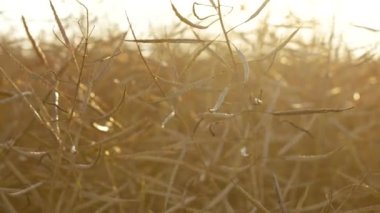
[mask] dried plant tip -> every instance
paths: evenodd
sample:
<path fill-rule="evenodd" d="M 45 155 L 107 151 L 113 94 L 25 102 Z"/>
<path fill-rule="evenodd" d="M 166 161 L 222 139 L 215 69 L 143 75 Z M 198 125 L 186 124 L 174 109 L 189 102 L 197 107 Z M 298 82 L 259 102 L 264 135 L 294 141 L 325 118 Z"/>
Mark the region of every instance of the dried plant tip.
<path fill-rule="evenodd" d="M 175 115 L 176 114 L 174 109 L 173 108 L 172 112 L 167 115 L 161 125 L 161 128 L 165 128 L 166 125 L 168 121 L 170 121 Z"/>
<path fill-rule="evenodd" d="M 253 19 L 261 13 L 261 12 L 269 2 L 269 0 L 265 0 L 257 10 L 245 21 L 245 23 Z"/>
<path fill-rule="evenodd" d="M 235 48 L 238 54 L 242 64 L 243 64 L 244 78 L 243 83 L 247 83 L 249 79 L 250 73 L 250 68 L 247 60 L 244 54 L 234 45 Z"/>
<path fill-rule="evenodd" d="M 331 157 L 331 156 L 344 148 L 344 146 L 341 146 L 334 150 L 324 154 L 314 155 L 297 155 L 287 156 L 286 155 L 285 160 L 291 161 L 306 162 L 312 162 L 320 160 L 323 160 L 328 158 Z"/>
<path fill-rule="evenodd" d="M 52 101 L 54 104 L 54 106 L 52 112 L 52 116 L 56 122 L 55 123 L 54 127 L 58 135 L 61 131 L 60 130 L 59 122 L 58 121 L 60 120 L 59 113 L 60 108 L 59 105 L 60 103 L 59 98 L 60 100 L 59 92 L 55 90 L 55 91 L 52 92 Z"/>
<path fill-rule="evenodd" d="M 248 154 L 247 147 L 245 146 L 241 148 L 240 151 L 240 155 L 243 157 L 249 157 L 249 152 Z"/>
<path fill-rule="evenodd" d="M 58 26 L 65 43 L 66 46 L 70 48 L 71 48 L 71 45 L 69 40 L 67 36 L 64 28 L 61 21 L 60 20 L 59 16 L 58 16 L 54 6 L 51 0 L 50 1 L 50 6 L 53 12 L 55 19 L 56 22 Z"/>
<path fill-rule="evenodd" d="M 233 27 L 229 30 L 226 32 L 229 32 L 246 23 L 250 21 L 259 15 L 261 12 L 266 6 L 269 2 L 271 0 L 265 0 L 257 10 L 248 18 L 243 22 Z"/>
<path fill-rule="evenodd" d="M 237 115 L 230 113 L 213 112 L 206 112 L 202 114 L 202 116 L 203 118 L 208 120 L 209 121 L 214 122 L 227 119 L 232 118 Z"/>
<path fill-rule="evenodd" d="M 193 136 L 194 136 L 198 128 L 202 122 L 203 121 L 205 120 L 209 122 L 216 122 L 232 118 L 236 116 L 235 114 L 230 113 L 212 112 L 206 112 L 201 114 L 201 118 L 198 121 L 193 129 Z M 214 134 L 214 133 L 212 129 L 209 129 L 209 130 L 213 136 Z"/>
<path fill-rule="evenodd" d="M 221 106 L 224 101 L 225 98 L 229 91 L 229 87 L 225 87 L 221 93 L 220 94 L 217 101 L 214 106 L 213 108 L 209 109 L 209 112 L 215 112 L 219 110 Z"/>
<path fill-rule="evenodd" d="M 234 69 L 236 70 L 236 65 L 231 46 L 231 43 L 228 36 L 228 32 L 226 30 L 221 9 L 221 4 L 220 0 L 216 1 L 218 2 L 217 8 L 218 16 L 222 31 L 228 48 L 229 54 L 231 58 L 232 64 Z"/>
<path fill-rule="evenodd" d="M 252 99 L 251 97 L 251 102 L 255 105 L 261 105 L 263 103 L 262 99 L 261 99 L 257 97 L 253 97 Z"/>
<path fill-rule="evenodd" d="M 171 1 L 171 5 L 172 9 L 177 17 L 184 23 L 194 28 L 201 29 L 206 29 L 210 26 L 204 26 L 196 24 L 193 23 L 181 15 L 178 11 L 174 4 Z"/>
<path fill-rule="evenodd" d="M 49 154 L 47 153 L 49 152 L 43 151 L 31 151 L 22 149 L 18 147 L 12 147 L 14 146 L 10 147 L 10 149 L 22 155 L 29 157 L 37 158 L 42 157 Z"/>
<path fill-rule="evenodd" d="M 330 113 L 334 113 L 341 112 L 353 109 L 355 107 L 350 107 L 346 108 L 336 108 L 338 109 L 331 108 L 313 109 L 294 110 L 284 111 L 268 112 L 271 114 L 275 116 L 289 116 L 300 115 L 317 114 Z"/>
<path fill-rule="evenodd" d="M 25 16 L 22 16 L 22 20 L 24 27 L 25 30 L 27 34 L 28 38 L 32 45 L 34 50 L 36 53 L 38 57 L 42 62 L 45 66 L 48 66 L 48 62 L 45 55 L 42 50 L 34 39 L 29 30 L 28 26 L 24 17 Z"/>
<path fill-rule="evenodd" d="M 110 132 L 113 128 L 113 123 L 111 121 L 107 121 L 103 124 L 101 124 L 97 122 L 93 122 L 92 125 L 93 127 L 101 132 Z"/>
<path fill-rule="evenodd" d="M 203 4 L 196 2 L 194 2 L 192 6 L 192 12 L 195 17 L 199 20 L 205 20 L 212 17 L 216 15 L 217 14 L 213 14 L 202 17 L 197 13 L 196 6 L 214 7 L 211 5 Z"/>
<path fill-rule="evenodd" d="M 360 25 L 353 24 L 351 25 L 357 28 L 363 29 L 371 32 L 376 32 L 374 33 L 380 32 L 380 29 L 376 29 L 371 27 Z"/>
<path fill-rule="evenodd" d="M 214 124 L 210 124 L 208 129 L 209 129 L 210 134 L 214 137 L 216 136 L 216 134 L 214 130 Z"/>
<path fill-rule="evenodd" d="M 270 55 L 275 54 L 287 45 L 290 41 L 296 34 L 301 28 L 302 27 L 298 27 L 294 32 L 289 35 L 289 37 L 285 40 L 278 46 L 273 50 L 271 54 L 268 55 Z"/>

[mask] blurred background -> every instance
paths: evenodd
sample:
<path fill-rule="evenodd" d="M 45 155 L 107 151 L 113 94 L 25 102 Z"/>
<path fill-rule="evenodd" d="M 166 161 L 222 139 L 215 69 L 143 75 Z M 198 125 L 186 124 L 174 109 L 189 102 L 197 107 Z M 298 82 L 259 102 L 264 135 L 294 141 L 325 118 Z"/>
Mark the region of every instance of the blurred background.
<path fill-rule="evenodd" d="M 298 23 L 307 29 L 308 26 L 313 28 L 313 33 L 318 32 L 327 36 L 333 32 L 336 39 L 347 44 L 350 48 L 361 50 L 374 49 L 379 41 L 379 34 L 376 30 L 380 29 L 379 1 L 364 0 L 358 1 L 352 0 L 271 0 L 258 19 L 266 19 L 271 26 L 284 27 Z M 102 36 L 105 31 L 113 27 L 123 31 L 127 29 L 126 13 L 127 13 L 140 37 L 149 37 L 151 33 L 159 31 L 163 32 L 167 29 L 172 29 L 173 23 L 179 23 L 173 11 L 169 0 L 106 0 L 83 0 L 82 2 L 88 7 L 94 26 L 94 34 Z M 10 1 L 0 0 L 0 28 L 3 33 L 9 33 L 14 37 L 25 37 L 24 31 L 21 20 L 21 15 L 25 16 L 31 32 L 35 35 L 52 36 L 52 30 L 56 28 L 48 0 L 16 0 Z M 226 22 L 230 27 L 240 23 L 248 17 L 261 5 L 263 1 L 235 0 L 222 0 L 226 14 Z M 75 23 L 84 11 L 76 0 L 54 0 L 58 13 L 63 20 L 74 19 L 71 23 Z M 201 4 L 209 4 L 209 0 L 172 0 L 173 4 L 177 7 L 180 13 L 190 20 L 196 20 L 192 14 L 192 6 L 194 2 Z M 197 5 L 197 10 L 201 14 L 208 15 L 213 12 L 210 7 Z M 243 31 L 249 31 L 259 23 L 255 20 L 237 29 Z M 221 30 L 217 24 L 208 31 Z M 300 34 L 307 37 L 307 30 L 303 30 Z"/>
<path fill-rule="evenodd" d="M 121 212 L 125 209 L 132 212 L 176 212 L 180 209 L 201 212 L 253 212 L 257 210 L 261 212 L 307 212 L 380 212 L 379 103 L 380 65 L 378 46 L 380 24 L 378 0 L 272 0 L 257 17 L 228 34 L 231 42 L 225 42 L 218 21 L 205 31 L 186 25 L 173 10 L 171 2 L 182 16 L 194 23 L 205 26 L 222 17 L 227 30 L 243 22 L 255 12 L 265 0 L 221 0 L 222 16 L 215 16 L 215 9 L 209 5 L 216 0 L 81 0 L 88 9 L 92 33 L 88 40 L 85 34 L 86 9 L 77 0 L 52 0 L 66 33 L 60 33 L 48 0 L 0 0 L 0 212 Z M 195 34 L 200 37 L 197 44 L 184 44 L 161 42 L 158 38 L 195 38 Z M 125 33 L 129 28 L 127 14 L 139 38 L 153 39 L 156 43 L 136 43 L 130 33 Z M 31 36 L 27 36 L 20 16 L 25 17 Z M 199 17 L 214 15 L 201 22 L 192 11 L 193 5 Z M 218 35 L 219 42 L 202 42 Z M 59 41 L 66 37 L 66 45 Z M 234 44 L 230 50 L 226 44 Z"/>

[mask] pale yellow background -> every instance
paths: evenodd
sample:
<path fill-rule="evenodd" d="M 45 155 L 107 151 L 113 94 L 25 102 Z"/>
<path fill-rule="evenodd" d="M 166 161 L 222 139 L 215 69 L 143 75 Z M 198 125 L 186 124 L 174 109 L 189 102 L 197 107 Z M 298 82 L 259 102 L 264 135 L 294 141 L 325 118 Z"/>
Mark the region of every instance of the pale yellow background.
<path fill-rule="evenodd" d="M 352 24 L 361 25 L 377 29 L 380 29 L 380 1 L 373 0 L 271 0 L 264 12 L 270 12 L 270 23 L 274 25 L 281 24 L 287 24 L 285 18 L 289 13 L 289 11 L 307 21 L 313 19 L 318 20 L 321 24 L 317 29 L 322 32 L 329 32 L 331 28 L 331 21 L 335 16 L 337 35 L 342 34 L 346 43 L 353 47 L 373 45 L 380 41 L 380 32 L 376 33 L 353 27 Z M 121 29 L 127 29 L 125 14 L 127 12 L 140 35 L 142 36 L 149 37 L 149 33 L 150 25 L 164 31 L 176 18 L 171 9 L 169 0 L 84 0 L 82 1 L 90 10 L 90 16 L 97 16 L 99 20 L 95 30 L 96 33 L 101 33 L 104 28 L 103 25 L 108 25 L 114 23 Z M 42 30 L 51 32 L 54 26 L 52 15 L 48 0 L 0 0 L 0 25 L 2 32 L 6 32 L 13 25 L 12 36 L 24 36 L 20 19 L 21 15 L 25 16 L 30 26 L 32 33 L 37 34 Z M 252 0 L 221 0 L 225 5 L 229 5 L 235 8 L 234 13 L 229 16 L 228 20 L 231 23 L 237 23 L 250 15 L 262 1 Z M 55 0 L 54 3 L 60 16 L 63 18 L 67 17 L 71 14 L 78 16 L 83 10 L 75 0 Z M 191 6 L 194 1 L 190 0 L 172 0 L 180 11 L 191 19 Z M 241 28 L 243 30 L 249 30 L 249 28 L 254 26 L 254 22 Z M 207 0 L 201 0 L 197 1 L 207 3 Z M 241 5 L 245 5 L 242 11 Z"/>

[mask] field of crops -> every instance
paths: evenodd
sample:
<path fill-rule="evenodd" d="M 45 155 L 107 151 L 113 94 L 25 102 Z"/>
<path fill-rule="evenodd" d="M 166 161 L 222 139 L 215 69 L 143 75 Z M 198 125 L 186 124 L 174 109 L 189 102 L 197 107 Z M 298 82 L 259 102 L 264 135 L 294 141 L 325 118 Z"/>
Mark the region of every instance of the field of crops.
<path fill-rule="evenodd" d="M 51 5 L 56 23 L 56 41 L 45 41 L 34 37 L 28 30 L 32 27 L 25 18 L 20 25 L 25 31 L 25 40 L 13 40 L 11 35 L 1 35 L 0 43 L 0 212 L 364 212 L 380 212 L 380 89 L 380 61 L 373 50 L 360 55 L 344 45 L 331 42 L 334 36 L 314 33 L 311 39 L 305 39 L 298 35 L 303 30 L 312 30 L 291 22 L 288 27 L 274 27 L 262 21 L 255 30 L 242 33 L 232 26 L 225 26 L 219 3 L 212 5 L 216 12 L 214 26 L 220 26 L 219 37 L 202 34 L 202 30 L 208 28 L 201 21 L 190 21 L 172 5 L 179 22 L 168 33 L 148 38 L 137 38 L 133 30 L 133 23 L 125 30 L 114 30 L 105 37 L 96 37 L 91 34 L 93 24 L 87 14 L 76 24 L 65 23 L 59 16 L 59 9 Z M 79 28 L 81 33 L 72 37 L 67 34 L 68 26 Z M 253 22 L 265 6 L 266 2 L 245 21 Z"/>

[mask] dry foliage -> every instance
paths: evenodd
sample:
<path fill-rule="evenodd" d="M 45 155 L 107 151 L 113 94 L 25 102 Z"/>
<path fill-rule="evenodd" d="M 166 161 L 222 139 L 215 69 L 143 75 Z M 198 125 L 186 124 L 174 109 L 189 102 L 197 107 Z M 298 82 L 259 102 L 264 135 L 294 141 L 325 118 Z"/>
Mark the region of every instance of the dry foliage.
<path fill-rule="evenodd" d="M 56 43 L 37 42 L 28 29 L 27 19 L 22 18 L 22 25 L 26 31 L 26 41 L 16 43 L 2 36 L 0 53 L 0 212 L 379 212 L 380 206 L 379 108 L 379 60 L 369 53 L 358 58 L 342 44 L 335 46 L 316 35 L 307 43 L 296 34 L 303 29 L 296 25 L 286 31 L 288 36 L 279 36 L 276 28 L 264 23 L 257 29 L 249 33 L 238 33 L 224 24 L 220 1 L 209 1 L 215 11 L 212 22 L 207 24 L 197 15 L 197 21 L 186 19 L 172 3 L 173 12 L 179 19 L 170 36 L 157 38 L 136 38 L 132 22 L 127 32 L 115 33 L 108 38 L 92 38 L 88 13 L 80 25 L 82 34 L 75 39 L 68 37 L 64 26 L 59 17 L 59 8 L 51 7 L 59 29 Z M 220 37 L 210 39 L 202 34 L 202 30 L 218 23 L 221 27 Z M 264 2 L 244 23 L 254 21 L 269 1 Z M 31 50 L 21 49 L 25 42 L 31 42 Z"/>

